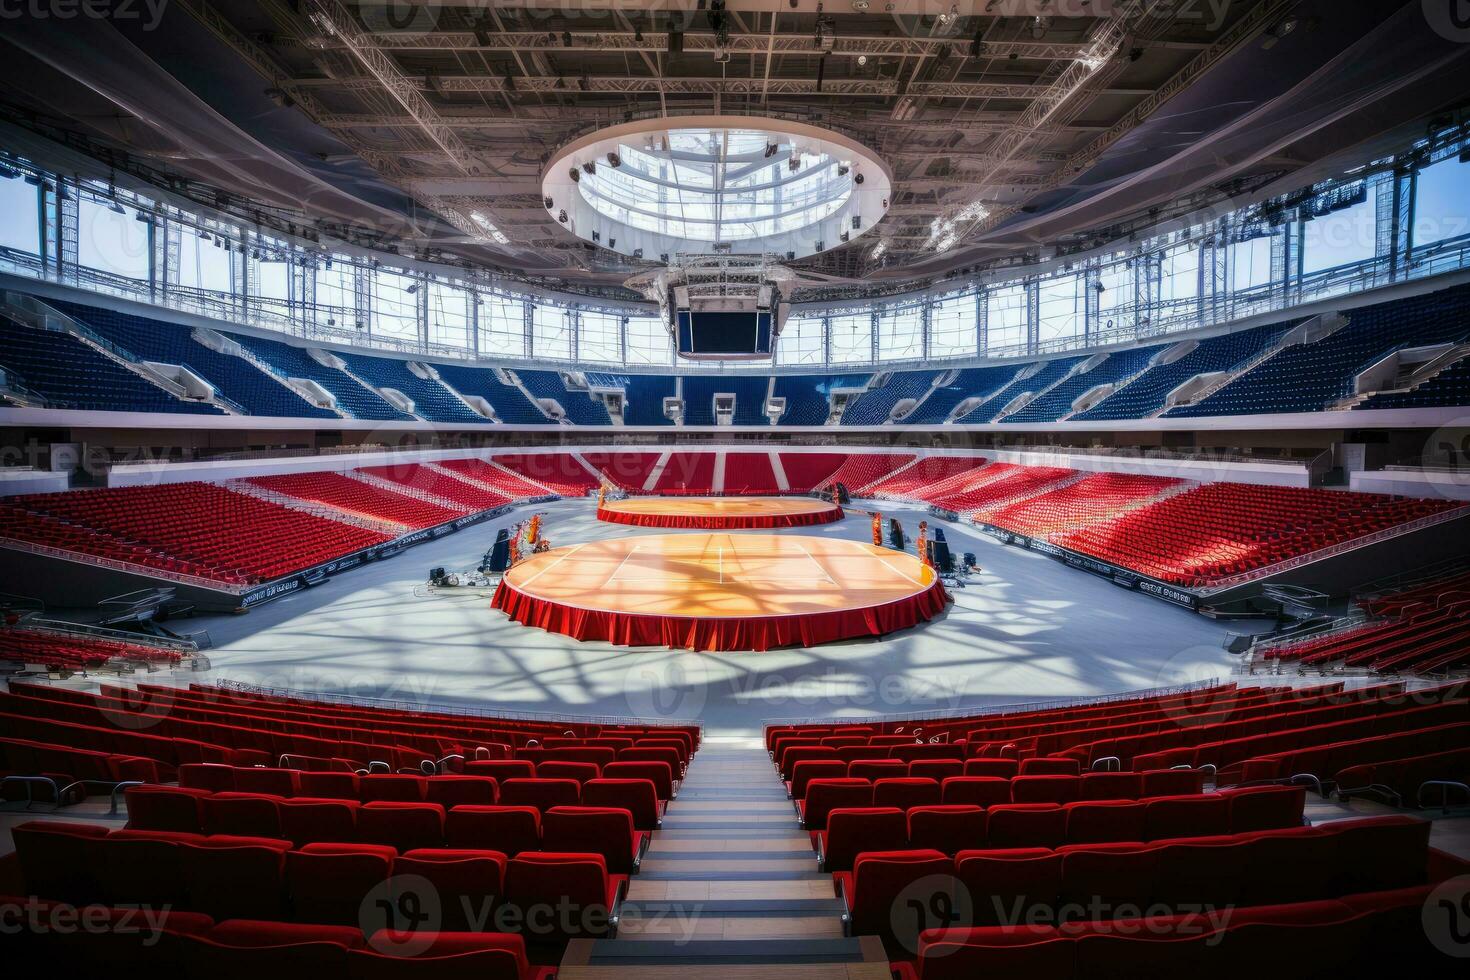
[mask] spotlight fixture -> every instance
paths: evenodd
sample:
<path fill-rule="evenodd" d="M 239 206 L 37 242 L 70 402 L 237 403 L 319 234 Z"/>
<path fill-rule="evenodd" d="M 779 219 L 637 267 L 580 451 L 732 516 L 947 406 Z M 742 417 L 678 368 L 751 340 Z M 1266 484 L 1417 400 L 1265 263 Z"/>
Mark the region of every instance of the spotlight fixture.
<path fill-rule="evenodd" d="M 573 166 L 569 171 L 570 179 L 575 183 L 580 181 L 580 172 L 577 167 Z"/>
<path fill-rule="evenodd" d="M 554 206 L 554 199 L 550 196 L 544 196 L 543 201 L 544 207 L 549 210 Z"/>
<path fill-rule="evenodd" d="M 764 157 L 769 158 L 775 155 L 779 152 L 779 146 L 775 143 L 767 143 L 764 150 Z"/>
<path fill-rule="evenodd" d="M 564 31 L 561 36 L 561 39 L 564 47 L 572 47 L 573 43 L 573 39 L 570 31 Z"/>
<path fill-rule="evenodd" d="M 405 292 L 409 294 L 417 294 L 419 287 L 418 283 L 412 283 L 406 287 Z"/>
<path fill-rule="evenodd" d="M 608 248 L 610 249 L 615 248 L 616 244 L 616 240 L 614 237 L 610 237 L 608 241 Z"/>
<path fill-rule="evenodd" d="M 567 213 L 564 209 L 559 212 L 558 217 L 558 222 L 565 224 L 568 219 Z"/>
<path fill-rule="evenodd" d="M 597 229 L 592 232 L 592 240 L 595 244 L 600 242 L 600 233 Z"/>
<path fill-rule="evenodd" d="M 987 51 L 987 46 L 982 37 L 981 31 L 977 30 L 973 38 L 969 48 L 969 56 L 976 58 L 980 57 Z"/>
<path fill-rule="evenodd" d="M 641 260 L 643 257 L 643 248 L 636 248 L 633 253 L 632 257 Z"/>
<path fill-rule="evenodd" d="M 861 228 L 861 215 L 854 214 L 851 218 L 851 227 L 856 230 Z"/>
<path fill-rule="evenodd" d="M 665 264 L 669 263 L 669 253 L 665 252 L 660 254 L 660 261 Z"/>
<path fill-rule="evenodd" d="M 850 234 L 847 230 L 840 233 L 840 241 L 845 244 L 850 241 Z"/>
<path fill-rule="evenodd" d="M 840 177 L 847 176 L 850 171 L 850 163 L 843 161 L 838 163 L 837 174 Z"/>
<path fill-rule="evenodd" d="M 582 164 L 582 168 L 587 174 L 592 175 L 596 173 L 596 165 L 595 161 L 588 160 Z"/>
<path fill-rule="evenodd" d="M 790 171 L 795 172 L 800 168 L 800 156 L 794 153 L 788 160 L 788 166 Z"/>
<path fill-rule="evenodd" d="M 667 36 L 667 54 L 682 54 L 684 37 L 682 31 L 670 30 Z"/>
<path fill-rule="evenodd" d="M 615 168 L 620 167 L 621 161 L 619 154 L 615 152 L 607 152 L 606 158 L 609 165 Z"/>
<path fill-rule="evenodd" d="M 861 185 L 864 181 L 864 176 L 860 172 L 854 175 L 854 183 Z"/>

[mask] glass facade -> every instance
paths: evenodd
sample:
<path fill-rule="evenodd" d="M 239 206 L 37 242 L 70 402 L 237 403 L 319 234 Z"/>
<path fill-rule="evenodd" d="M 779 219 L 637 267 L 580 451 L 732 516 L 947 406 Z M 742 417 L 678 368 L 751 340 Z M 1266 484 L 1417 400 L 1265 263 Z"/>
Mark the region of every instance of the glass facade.
<path fill-rule="evenodd" d="M 1150 338 L 1470 266 L 1470 170 L 1464 137 L 1440 136 L 1287 198 L 1262 202 L 1105 253 L 936 285 L 923 293 L 864 301 L 805 302 L 790 309 L 774 358 L 775 366 L 813 369 L 1027 356 Z M 417 264 L 277 237 L 211 214 L 199 214 L 100 182 L 58 174 L 33 161 L 0 153 L 0 270 L 305 338 L 451 357 L 661 368 L 678 366 L 666 327 L 648 306 L 541 293 L 526 284 L 482 274 L 432 270 Z M 781 156 L 769 161 L 753 145 L 736 147 L 759 157 L 749 171 L 722 171 L 727 191 L 760 189 L 753 200 L 768 192 L 805 207 L 837 188 L 815 189 L 837 171 L 815 165 L 792 174 Z M 610 184 L 675 166 L 684 182 L 715 179 L 697 136 L 678 156 L 650 155 L 645 168 L 634 146 L 620 168 L 598 168 L 598 180 L 581 182 L 589 193 L 605 174 Z M 680 221 L 698 223 L 706 206 L 691 198 L 683 203 Z M 746 223 L 770 218 L 735 208 L 719 219 Z M 771 362 L 722 364 L 720 370 L 767 370 Z"/>

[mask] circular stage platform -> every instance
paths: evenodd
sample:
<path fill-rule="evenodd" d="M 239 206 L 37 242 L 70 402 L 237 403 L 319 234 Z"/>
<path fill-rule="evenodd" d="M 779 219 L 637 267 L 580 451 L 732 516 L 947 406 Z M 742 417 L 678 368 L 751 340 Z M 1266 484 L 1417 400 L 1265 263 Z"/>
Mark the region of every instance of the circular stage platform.
<path fill-rule="evenodd" d="M 752 497 L 637 497 L 603 503 L 596 516 L 606 522 L 645 527 L 709 530 L 768 529 L 813 526 L 835 522 L 843 518 L 841 507 L 833 503 L 812 498 Z"/>
<path fill-rule="evenodd" d="M 523 561 L 505 574 L 491 603 L 517 622 L 583 640 L 601 640 L 620 645 L 655 645 L 706 651 L 760 651 L 790 645 L 810 646 L 849 638 L 882 635 L 926 621 L 940 613 L 950 598 L 935 574 L 914 556 L 851 540 L 785 535 L 676 534 L 613 539 L 554 549 Z"/>

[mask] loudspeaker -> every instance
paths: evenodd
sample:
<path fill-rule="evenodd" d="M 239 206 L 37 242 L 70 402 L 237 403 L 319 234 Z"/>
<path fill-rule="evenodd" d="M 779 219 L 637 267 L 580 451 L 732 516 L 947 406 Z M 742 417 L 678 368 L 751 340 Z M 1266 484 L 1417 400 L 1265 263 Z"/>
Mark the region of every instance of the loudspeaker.
<path fill-rule="evenodd" d="M 444 567 L 434 567 L 429 572 L 428 577 L 429 583 L 437 586 L 441 586 L 445 583 L 446 575 Z"/>
<path fill-rule="evenodd" d="M 964 567 L 967 569 L 972 569 L 978 567 L 976 557 L 974 553 L 967 552 L 963 554 Z"/>
<path fill-rule="evenodd" d="M 929 555 L 931 564 L 941 573 L 954 572 L 954 561 L 948 545 L 942 538 L 938 538 L 928 542 Z"/>
<path fill-rule="evenodd" d="M 889 533 L 890 547 L 896 550 L 903 551 L 905 547 L 905 539 L 901 523 L 896 518 L 889 518 Z"/>
<path fill-rule="evenodd" d="M 494 544 L 482 564 L 481 570 L 499 573 L 509 569 L 509 535 L 507 529 L 503 528 L 498 531 Z"/>

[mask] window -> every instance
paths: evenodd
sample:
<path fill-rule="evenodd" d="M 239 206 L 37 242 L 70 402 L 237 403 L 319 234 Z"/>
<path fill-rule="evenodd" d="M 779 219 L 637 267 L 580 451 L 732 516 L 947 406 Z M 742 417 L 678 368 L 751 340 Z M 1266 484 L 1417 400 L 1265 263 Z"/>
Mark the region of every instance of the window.
<path fill-rule="evenodd" d="M 977 298 L 974 293 L 947 297 L 934 302 L 930 309 L 930 358 L 939 358 L 972 356 L 977 353 L 976 315 L 977 311 Z"/>
<path fill-rule="evenodd" d="M 1420 171 L 1416 177 L 1414 217 L 1412 223 L 1412 246 L 1419 247 L 1470 234 L 1470 163 L 1463 162 L 1456 156 L 1451 156 Z"/>
<path fill-rule="evenodd" d="M 829 326 L 830 358 L 833 363 L 868 363 L 872 361 L 872 316 L 866 312 L 831 316 Z"/>
<path fill-rule="evenodd" d="M 1231 290 L 1245 290 L 1269 284 L 1271 275 L 1272 236 L 1265 236 L 1234 243 L 1229 246 L 1228 259 Z"/>
<path fill-rule="evenodd" d="M 232 292 L 232 263 L 238 247 L 229 237 L 190 227 L 181 227 L 179 231 L 178 267 L 175 271 L 175 283 L 180 287 L 228 294 Z"/>
<path fill-rule="evenodd" d="M 525 306 L 522 300 L 494 294 L 482 294 L 479 298 L 479 353 L 493 356 L 524 357 L 526 353 L 526 336 L 524 314 Z"/>
<path fill-rule="evenodd" d="M 259 253 L 252 253 L 248 273 L 251 291 L 257 311 L 265 315 L 285 321 L 290 319 L 292 266 L 290 262 L 290 249 L 286 243 L 267 240 L 259 240 Z"/>
<path fill-rule="evenodd" d="M 1040 280 L 1039 287 L 1038 320 L 1038 342 L 1044 345 L 1049 342 L 1082 336 L 1085 332 L 1085 303 L 1083 297 L 1081 276 L 1073 274 Z"/>
<path fill-rule="evenodd" d="M 1099 294 L 1097 331 L 1104 334 L 1111 329 L 1121 329 L 1132 325 L 1136 319 L 1133 270 L 1132 263 L 1125 260 L 1104 265 L 1099 270 L 1098 283 L 1103 287 Z"/>
<path fill-rule="evenodd" d="M 1024 284 L 989 289 L 985 295 L 987 306 L 987 354 L 1024 352 L 1027 344 L 1027 288 Z"/>
<path fill-rule="evenodd" d="M 821 365 L 823 361 L 824 319 L 819 316 L 788 316 L 776 345 L 776 359 L 781 364 Z"/>
<path fill-rule="evenodd" d="M 592 311 L 582 311 L 580 315 L 580 329 L 578 341 L 578 360 L 602 363 L 622 363 L 620 336 L 623 318 L 616 314 Z"/>
<path fill-rule="evenodd" d="M 434 281 L 428 284 L 428 340 L 432 344 L 465 349 L 470 347 L 469 293 L 460 286 Z"/>
<path fill-rule="evenodd" d="M 12 177 L 0 177 L 0 247 L 13 249 L 35 255 L 39 254 L 40 242 L 39 219 L 39 187 L 27 183 L 20 175 Z"/>
<path fill-rule="evenodd" d="M 1371 259 L 1376 255 L 1376 187 L 1371 183 L 1367 186 L 1364 200 L 1357 204 L 1304 222 L 1302 232 L 1302 273 L 1307 275 L 1327 269 Z"/>
<path fill-rule="evenodd" d="M 342 329 L 356 329 L 356 302 L 354 286 L 355 271 L 349 260 L 341 256 L 325 259 L 316 271 L 315 298 L 317 309 L 317 322 Z"/>
<path fill-rule="evenodd" d="M 151 225 L 137 219 L 138 212 L 133 208 L 112 202 L 83 197 L 78 207 L 78 261 L 83 266 L 117 276 L 146 281 L 150 275 Z"/>
<path fill-rule="evenodd" d="M 672 339 L 663 319 L 656 317 L 629 317 L 627 324 L 627 363 L 645 365 L 671 365 L 674 357 Z"/>
<path fill-rule="evenodd" d="M 533 304 L 533 357 L 567 360 L 572 359 L 572 338 L 567 308 L 541 303 Z"/>
<path fill-rule="evenodd" d="M 1170 306 L 1174 307 L 1170 312 L 1176 315 L 1186 315 L 1195 305 L 1198 298 L 1200 252 L 1194 243 L 1185 243 L 1169 249 L 1164 253 L 1160 266 L 1160 288 L 1159 297 L 1161 308 L 1168 310 Z"/>
<path fill-rule="evenodd" d="M 386 269 L 377 269 L 372 274 L 371 332 L 376 335 L 402 340 L 416 341 L 420 338 L 417 291 L 425 283 L 407 274 Z"/>
<path fill-rule="evenodd" d="M 881 360 L 917 360 L 923 357 L 922 329 L 923 325 L 922 306 L 883 309 L 879 315 L 879 356 Z"/>

